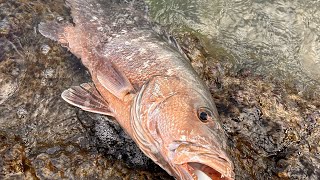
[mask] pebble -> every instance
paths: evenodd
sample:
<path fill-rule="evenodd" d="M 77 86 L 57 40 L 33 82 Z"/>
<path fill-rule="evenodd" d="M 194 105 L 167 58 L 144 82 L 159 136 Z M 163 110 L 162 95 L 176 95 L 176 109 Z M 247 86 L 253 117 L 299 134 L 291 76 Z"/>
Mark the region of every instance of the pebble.
<path fill-rule="evenodd" d="M 47 55 L 48 53 L 51 49 L 49 45 L 44 44 L 44 46 L 43 44 L 40 48 L 42 54 Z"/>

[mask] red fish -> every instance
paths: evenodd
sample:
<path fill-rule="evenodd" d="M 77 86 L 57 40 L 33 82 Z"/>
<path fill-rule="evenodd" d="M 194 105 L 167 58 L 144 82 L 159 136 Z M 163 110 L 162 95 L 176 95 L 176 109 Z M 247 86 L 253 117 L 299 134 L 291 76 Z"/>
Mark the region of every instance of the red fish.
<path fill-rule="evenodd" d="M 71 104 L 84 110 L 114 117 L 122 127 L 132 138 L 143 152 L 156 163 L 177 179 L 234 179 L 234 165 L 225 151 L 226 145 L 225 135 L 219 121 L 219 117 L 210 93 L 205 85 L 193 69 L 188 60 L 152 30 L 143 12 L 144 4 L 138 0 L 130 2 L 120 2 L 96 0 L 68 0 L 67 3 L 71 9 L 74 24 L 49 22 L 39 24 L 39 31 L 45 36 L 54 40 L 68 47 L 71 52 L 81 59 L 82 63 L 88 68 L 92 78 L 92 83 L 86 83 L 70 88 L 62 93 L 62 98 Z"/>

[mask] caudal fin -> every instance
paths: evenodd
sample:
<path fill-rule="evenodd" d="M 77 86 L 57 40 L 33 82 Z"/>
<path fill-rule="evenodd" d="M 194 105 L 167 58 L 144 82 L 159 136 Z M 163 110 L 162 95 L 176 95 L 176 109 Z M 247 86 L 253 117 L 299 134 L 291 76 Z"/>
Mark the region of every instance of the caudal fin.
<path fill-rule="evenodd" d="M 82 46 L 83 42 L 81 38 L 82 37 L 83 39 L 84 35 L 80 36 L 79 33 L 76 32 L 76 28 L 71 24 L 65 23 L 58 23 L 53 21 L 51 22 L 41 23 L 38 25 L 38 29 L 41 34 L 46 37 L 52 40 L 59 42 L 62 46 L 66 47 L 75 55 L 79 58 L 81 58 L 83 53 L 83 49 Z"/>
<path fill-rule="evenodd" d="M 67 31 L 69 31 L 73 29 L 73 26 L 70 24 L 65 23 L 63 24 L 58 23 L 54 21 L 49 22 L 44 23 L 42 22 L 38 25 L 38 29 L 41 34 L 46 37 L 52 40 L 57 41 L 62 44 L 68 44 L 67 37 Z"/>

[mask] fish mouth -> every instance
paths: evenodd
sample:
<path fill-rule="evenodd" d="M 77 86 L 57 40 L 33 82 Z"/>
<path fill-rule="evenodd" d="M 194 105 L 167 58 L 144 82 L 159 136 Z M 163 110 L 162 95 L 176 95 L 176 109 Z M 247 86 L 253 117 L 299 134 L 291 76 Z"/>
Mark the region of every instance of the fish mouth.
<path fill-rule="evenodd" d="M 235 175 L 234 172 L 234 167 L 232 162 L 228 156 L 225 151 L 216 149 L 216 151 L 212 150 L 212 148 L 208 149 L 204 147 L 198 146 L 189 146 L 185 144 L 181 145 L 181 143 L 176 150 L 175 148 L 175 154 L 173 158 L 173 162 L 178 168 L 176 169 L 181 178 L 181 179 L 208 180 L 215 180 L 219 179 L 226 180 L 234 180 Z"/>
<path fill-rule="evenodd" d="M 208 165 L 202 163 L 196 162 L 189 162 L 182 165 L 187 171 L 191 177 L 195 180 L 234 180 L 232 172 L 229 173 L 229 176 L 225 175 L 227 174 L 222 173 L 223 169 L 220 169 L 217 167 L 214 168 Z"/>

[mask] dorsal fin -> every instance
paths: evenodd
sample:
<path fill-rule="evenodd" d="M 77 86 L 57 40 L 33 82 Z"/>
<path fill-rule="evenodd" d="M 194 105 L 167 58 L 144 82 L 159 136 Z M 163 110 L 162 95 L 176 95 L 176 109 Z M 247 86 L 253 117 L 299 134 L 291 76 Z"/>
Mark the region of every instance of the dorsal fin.
<path fill-rule="evenodd" d="M 79 86 L 74 86 L 64 91 L 61 96 L 65 101 L 86 111 L 102 114 L 106 115 L 113 116 L 113 112 L 109 109 L 108 101 L 107 103 L 101 96 L 92 83 L 84 83 Z"/>
<path fill-rule="evenodd" d="M 190 62 L 191 61 L 187 54 L 185 53 L 183 49 L 180 45 L 176 39 L 173 35 L 169 33 L 169 30 L 165 27 L 164 27 L 157 23 L 153 23 L 152 29 L 164 40 L 173 48 L 179 52 L 184 58 Z"/>

